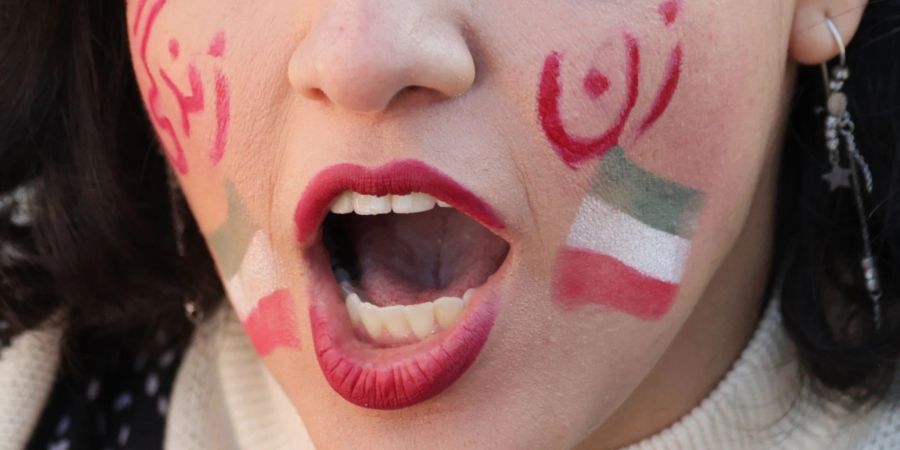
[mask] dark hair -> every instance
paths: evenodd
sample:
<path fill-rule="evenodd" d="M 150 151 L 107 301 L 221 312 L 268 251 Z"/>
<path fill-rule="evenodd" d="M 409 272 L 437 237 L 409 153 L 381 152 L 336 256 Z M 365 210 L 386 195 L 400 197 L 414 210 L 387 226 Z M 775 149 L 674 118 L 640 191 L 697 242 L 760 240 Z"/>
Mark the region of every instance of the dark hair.
<path fill-rule="evenodd" d="M 35 327 L 58 311 L 69 335 L 100 330 L 134 330 L 164 322 L 189 328 L 181 306 L 187 297 L 209 309 L 222 299 L 222 289 L 197 226 L 189 219 L 184 237 L 187 255 L 177 256 L 171 208 L 186 209 L 182 203 L 172 205 L 166 184 L 165 166 L 139 96 L 129 58 L 123 1 L 7 0 L 0 5 L 0 133 L 0 193 L 22 201 L 0 201 L 0 317 L 9 323 L 7 337 Z M 822 385 L 849 393 L 861 401 L 881 394 L 891 379 L 900 345 L 899 263 L 894 259 L 900 249 L 900 159 L 900 71 L 898 25 L 900 0 L 871 1 L 850 52 L 851 79 L 847 88 L 858 123 L 856 135 L 875 177 L 875 190 L 870 202 L 870 223 L 882 275 L 884 326 L 876 332 L 859 268 L 860 246 L 852 199 L 847 193 L 830 194 L 819 176 L 826 168 L 821 115 L 814 112 L 824 102 L 819 68 L 800 70 L 781 165 L 776 222 L 774 274 L 784 273 L 780 303 L 786 328 L 796 342 L 803 365 Z"/>
<path fill-rule="evenodd" d="M 170 204 L 164 162 L 143 108 L 130 62 L 124 1 L 8 0 L 0 3 L 0 172 L 0 193 L 21 200 L 0 202 L 0 319 L 5 320 L 8 336 L 36 326 L 57 312 L 72 340 L 82 332 L 114 332 L 167 324 L 174 332 L 188 330 L 182 306 L 187 296 L 208 308 L 223 297 L 220 283 L 195 223 L 188 220 L 184 238 L 187 253 L 183 259 L 176 254 L 171 208 L 185 208 L 185 204 Z"/>
<path fill-rule="evenodd" d="M 820 67 L 804 67 L 799 73 L 783 149 L 776 211 L 775 260 L 770 278 L 774 284 L 781 280 L 781 310 L 786 330 L 798 346 L 800 362 L 819 384 L 839 391 L 858 401 L 882 396 L 892 380 L 900 347 L 900 197 L 900 47 L 900 0 L 877 0 L 869 3 L 858 32 L 848 49 L 848 61 L 851 77 L 846 87 L 856 125 L 856 139 L 874 177 L 874 190 L 866 202 L 873 247 L 881 277 L 883 323 L 880 329 L 875 328 L 872 302 L 868 296 L 861 266 L 862 252 L 861 229 L 852 192 L 849 188 L 831 192 L 821 176 L 830 169 L 824 139 L 824 89 Z"/>

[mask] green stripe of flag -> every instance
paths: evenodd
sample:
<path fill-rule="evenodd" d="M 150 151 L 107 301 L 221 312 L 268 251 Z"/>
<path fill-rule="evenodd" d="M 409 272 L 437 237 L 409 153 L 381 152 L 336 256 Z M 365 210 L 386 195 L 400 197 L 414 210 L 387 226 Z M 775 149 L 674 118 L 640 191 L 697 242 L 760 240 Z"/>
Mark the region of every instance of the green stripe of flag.
<path fill-rule="evenodd" d="M 256 228 L 235 185 L 230 182 L 226 182 L 226 188 L 228 207 L 226 222 L 219 228 L 208 236 L 208 242 L 214 257 L 224 277 L 229 279 L 236 274 L 239 269 L 252 238 Z"/>
<path fill-rule="evenodd" d="M 609 151 L 600 164 L 593 179 L 591 192 L 613 206 L 625 212 L 638 220 L 655 229 L 689 239 L 693 232 L 696 218 L 704 200 L 703 193 L 662 178 L 638 166 L 627 158 L 624 148 L 616 147 Z"/>

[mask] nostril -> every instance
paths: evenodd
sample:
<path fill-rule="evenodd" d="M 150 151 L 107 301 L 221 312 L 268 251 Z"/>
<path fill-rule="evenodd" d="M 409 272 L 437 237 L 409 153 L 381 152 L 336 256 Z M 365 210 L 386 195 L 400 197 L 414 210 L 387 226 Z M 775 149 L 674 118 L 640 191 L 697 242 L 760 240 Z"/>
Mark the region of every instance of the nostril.
<path fill-rule="evenodd" d="M 431 88 L 418 85 L 410 85 L 399 90 L 389 101 L 385 108 L 391 108 L 395 109 L 402 108 L 409 108 L 419 106 L 423 106 L 439 102 L 448 98 L 446 95 Z"/>
<path fill-rule="evenodd" d="M 318 101 L 325 101 L 329 99 L 322 89 L 313 87 L 314 88 L 308 88 L 303 90 L 303 95 L 311 100 Z"/>
<path fill-rule="evenodd" d="M 421 88 L 420 86 L 410 85 L 403 88 L 396 92 L 389 101 L 388 106 L 392 107 L 396 107 L 398 103 L 409 102 L 416 98 L 421 96 L 420 94 L 428 91 L 428 88 Z"/>

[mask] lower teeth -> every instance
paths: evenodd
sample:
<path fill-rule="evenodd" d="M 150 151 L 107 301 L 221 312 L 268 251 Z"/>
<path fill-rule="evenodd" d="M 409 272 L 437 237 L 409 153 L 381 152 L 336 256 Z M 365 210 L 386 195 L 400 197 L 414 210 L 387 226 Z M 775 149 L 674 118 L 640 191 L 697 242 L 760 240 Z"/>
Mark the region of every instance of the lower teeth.
<path fill-rule="evenodd" d="M 450 328 L 457 323 L 475 290 L 470 287 L 462 297 L 444 296 L 433 301 L 409 305 L 396 305 L 380 307 L 363 300 L 355 287 L 351 284 L 349 274 L 342 269 L 336 268 L 335 273 L 345 297 L 345 303 L 351 322 L 355 328 L 366 333 L 368 337 L 377 342 L 386 341 L 407 341 L 412 338 L 422 340 L 441 330 Z"/>

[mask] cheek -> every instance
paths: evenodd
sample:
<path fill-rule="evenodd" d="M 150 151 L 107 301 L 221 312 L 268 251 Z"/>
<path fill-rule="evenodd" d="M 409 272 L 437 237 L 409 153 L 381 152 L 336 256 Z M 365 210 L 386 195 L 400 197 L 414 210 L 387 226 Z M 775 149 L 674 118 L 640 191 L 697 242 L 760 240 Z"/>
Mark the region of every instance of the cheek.
<path fill-rule="evenodd" d="M 134 66 L 150 120 L 156 131 L 164 153 L 177 173 L 197 221 L 204 233 L 230 299 L 258 352 L 264 356 L 281 347 L 298 349 L 300 344 L 294 324 L 293 300 L 289 292 L 281 287 L 277 261 L 267 234 L 257 223 L 237 185 L 222 174 L 217 166 L 227 157 L 231 127 L 231 84 L 223 63 L 228 57 L 228 35 L 215 24 L 209 24 L 205 31 L 197 27 L 177 26 L 177 18 L 191 15 L 176 9 L 181 6 L 166 0 L 139 0 L 135 6 L 130 27 Z"/>
<path fill-rule="evenodd" d="M 727 35 L 725 48 L 712 47 L 708 39 L 723 29 L 722 19 L 701 30 L 691 19 L 692 11 L 709 16 L 708 6 L 688 8 L 679 0 L 661 1 L 652 20 L 611 29 L 612 43 L 598 47 L 596 52 L 613 55 L 599 60 L 585 50 L 550 49 L 539 71 L 535 99 L 540 130 L 554 156 L 578 179 L 585 179 L 579 203 L 553 267 L 552 298 L 563 311 L 576 314 L 615 310 L 645 321 L 661 321 L 672 309 L 685 276 L 687 260 L 695 250 L 692 239 L 701 234 L 723 244 L 718 228 L 750 196 L 775 126 L 766 117 L 777 117 L 777 96 L 752 95 L 737 87 L 749 84 L 778 86 L 777 70 L 736 72 L 728 69 L 742 66 L 732 50 L 744 47 L 738 41 L 749 36 Z M 708 245 L 703 245 L 703 258 L 710 258 Z M 595 63 L 586 65 L 580 62 L 585 56 Z M 714 253 L 728 250 L 718 244 Z M 760 24 L 768 19 L 757 13 Z"/>
<path fill-rule="evenodd" d="M 136 5 L 132 23 L 132 52 L 136 72 L 149 116 L 171 165 L 183 176 L 188 175 L 192 167 L 199 164 L 216 166 L 221 160 L 226 151 L 230 119 L 230 87 L 227 76 L 221 65 L 226 53 L 226 34 L 220 29 L 204 32 L 177 28 L 166 21 L 172 7 L 167 0 L 142 0 Z M 190 30 L 187 34 L 177 30 Z"/>

